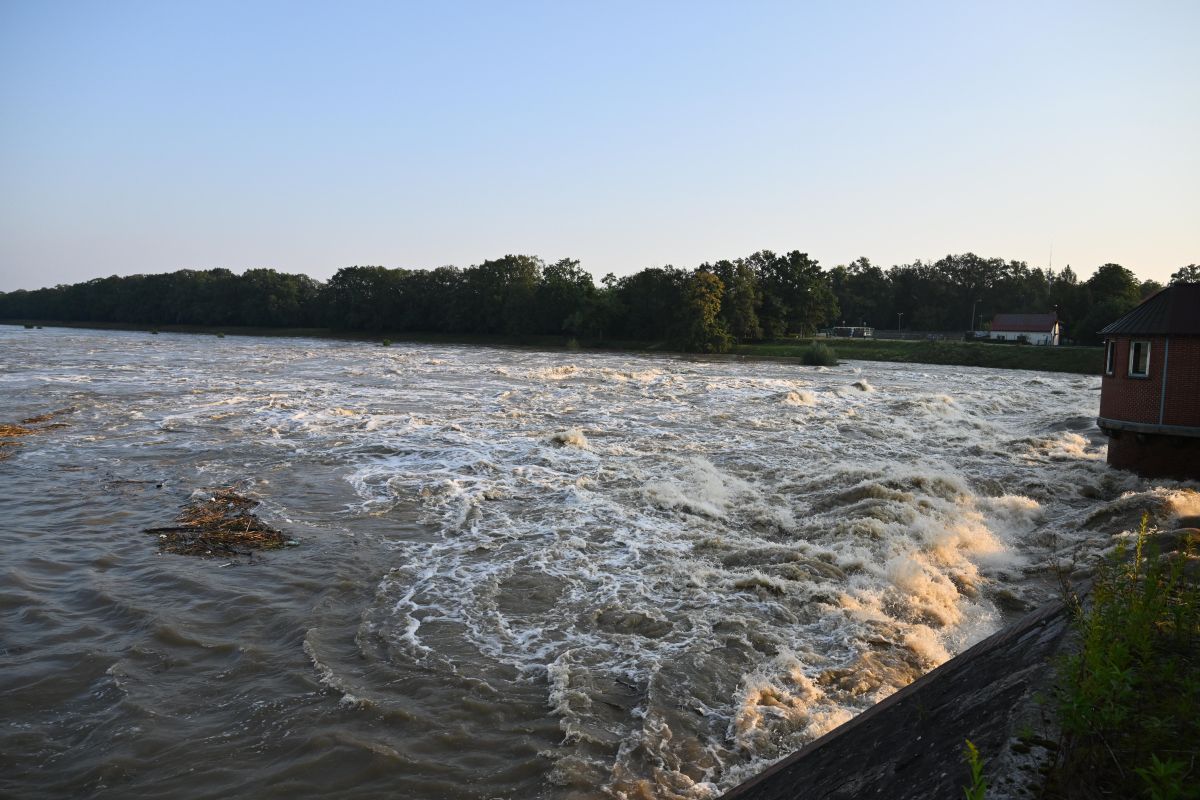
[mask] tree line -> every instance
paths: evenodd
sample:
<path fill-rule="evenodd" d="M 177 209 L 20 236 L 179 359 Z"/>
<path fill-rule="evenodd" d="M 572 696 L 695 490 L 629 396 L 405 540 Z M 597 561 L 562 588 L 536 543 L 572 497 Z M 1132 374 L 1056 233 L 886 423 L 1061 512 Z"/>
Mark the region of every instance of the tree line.
<path fill-rule="evenodd" d="M 515 337 L 554 335 L 593 341 L 662 341 L 683 350 L 722 353 L 734 344 L 810 334 L 830 325 L 864 325 L 876 328 L 960 332 L 977 329 L 994 314 L 1057 311 L 1072 340 L 1094 344 L 1097 331 L 1163 286 L 1153 281 L 1141 281 L 1126 267 L 1106 263 L 1084 282 L 1068 267 L 1059 272 L 969 253 L 883 269 L 864 258 L 826 270 L 802 251 L 779 254 L 764 250 L 743 258 L 705 263 L 689 270 L 669 266 L 648 268 L 621 278 L 608 274 L 597 284 L 577 260 L 563 259 L 550 264 L 535 256 L 509 255 L 464 269 L 450 266 L 427 270 L 360 266 L 342 268 L 327 282 L 268 269 L 250 269 L 239 275 L 227 269 L 183 270 L 171 273 L 109 277 L 49 288 L 0 293 L 0 319 L 160 325 L 233 326 L 296 328 L 325 327 L 349 331 L 442 333 Z M 1173 274 L 1172 280 L 1200 280 L 1200 267 L 1192 264 Z"/>

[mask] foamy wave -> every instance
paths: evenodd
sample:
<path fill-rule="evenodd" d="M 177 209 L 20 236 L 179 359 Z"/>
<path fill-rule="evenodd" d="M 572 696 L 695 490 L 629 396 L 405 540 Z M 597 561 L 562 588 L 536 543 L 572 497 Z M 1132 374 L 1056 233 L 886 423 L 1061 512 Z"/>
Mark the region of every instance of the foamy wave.
<path fill-rule="evenodd" d="M 552 442 L 559 445 L 573 447 L 586 450 L 590 448 L 590 443 L 582 431 L 577 428 L 573 428 L 554 434 L 551 438 Z"/>
<path fill-rule="evenodd" d="M 646 496 L 657 505 L 668 508 L 680 508 L 695 513 L 711 517 L 723 517 L 734 498 L 752 490 L 747 482 L 721 472 L 707 458 L 693 457 L 686 462 L 685 469 L 678 479 L 650 482 L 645 488 Z"/>
<path fill-rule="evenodd" d="M 823 709 L 819 706 L 827 701 L 825 692 L 805 674 L 804 665 L 790 652 L 775 657 L 747 676 L 739 689 L 736 709 L 727 735 L 738 747 L 751 751 L 761 750 L 768 745 L 773 737 L 807 732 L 806 738 L 815 738 L 817 731 L 805 731 L 814 721 L 814 711 L 827 713 L 819 718 L 819 727 L 824 731 L 831 703 Z"/>
<path fill-rule="evenodd" d="M 937 380 L 893 368 L 862 370 L 850 386 L 843 371 L 807 372 L 803 389 L 787 366 L 681 362 L 647 370 L 632 360 L 519 355 L 507 366 L 445 364 L 438 372 L 455 388 L 416 417 L 395 417 L 370 436 L 345 422 L 339 431 L 358 460 L 350 478 L 364 503 L 352 512 L 387 516 L 415 506 L 435 537 L 393 542 L 399 566 L 383 580 L 364 624 L 389 643 L 389 657 L 453 672 L 455 679 L 497 681 L 497 673 L 545 682 L 545 705 L 559 722 L 562 744 L 547 751 L 551 780 L 587 794 L 602 785 L 611 796 L 711 798 L 752 764 L 761 764 L 821 735 L 996 628 L 1000 616 L 991 603 L 997 585 L 1030 565 L 1029 544 L 1040 544 L 1075 488 L 1033 483 L 1045 472 L 1036 459 L 1009 455 L 1017 428 L 1007 409 L 987 405 L 997 387 L 957 376 L 953 396 L 938 392 Z M 1072 432 L 1055 432 L 1064 468 L 1095 476 L 1091 439 L 1070 450 Z M 477 400 L 458 395 L 458 380 L 482 381 Z M 344 407 L 377 409 L 380 403 L 359 400 Z M 780 405 L 805 409 L 803 415 L 779 413 Z"/>
<path fill-rule="evenodd" d="M 813 392 L 804 390 L 798 391 L 790 391 L 783 395 L 780 402 L 785 405 L 801 407 L 802 406 L 811 406 L 816 404 L 816 396 Z"/>

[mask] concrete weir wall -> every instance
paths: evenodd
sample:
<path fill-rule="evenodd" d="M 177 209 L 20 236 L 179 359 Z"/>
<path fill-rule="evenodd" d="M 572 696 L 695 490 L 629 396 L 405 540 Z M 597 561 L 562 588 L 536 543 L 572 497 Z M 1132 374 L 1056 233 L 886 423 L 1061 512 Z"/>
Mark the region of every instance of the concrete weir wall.
<path fill-rule="evenodd" d="M 855 798 L 886 798 L 890 800 L 926 800 L 961 798 L 969 779 L 964 757 L 964 740 L 969 739 L 980 749 L 991 798 L 1024 796 L 1046 751 L 1036 752 L 1043 744 L 1016 743 L 1019 730 L 1045 732 L 1040 722 L 1044 715 L 1035 694 L 1050 698 L 1055 657 L 1069 625 L 1069 615 L 1063 603 L 1055 601 L 1035 611 L 944 664 L 872 708 L 723 795 L 722 800 L 837 800 Z"/>

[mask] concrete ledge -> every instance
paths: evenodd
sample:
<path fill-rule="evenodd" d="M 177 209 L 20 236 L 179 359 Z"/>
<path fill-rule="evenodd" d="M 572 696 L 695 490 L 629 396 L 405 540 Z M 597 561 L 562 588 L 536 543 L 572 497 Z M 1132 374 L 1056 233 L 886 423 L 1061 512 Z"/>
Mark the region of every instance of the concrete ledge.
<path fill-rule="evenodd" d="M 969 776 L 963 758 L 964 739 L 970 739 L 978 746 L 985 762 L 985 777 L 998 789 L 992 775 L 999 771 L 1010 777 L 1013 765 L 1004 763 L 1010 754 L 1010 743 L 1019 727 L 1040 713 L 1034 693 L 1048 694 L 1053 680 L 1053 660 L 1068 628 L 1069 616 L 1063 603 L 1056 600 L 979 643 L 858 716 L 723 795 L 723 800 L 846 800 L 873 796 L 893 800 L 930 800 L 961 797 Z"/>
<path fill-rule="evenodd" d="M 1135 433 L 1190 437 L 1200 437 L 1200 427 L 1155 424 L 1124 421 L 1101 417 L 1097 417 L 1097 424 L 1103 431 L 1129 431 Z"/>

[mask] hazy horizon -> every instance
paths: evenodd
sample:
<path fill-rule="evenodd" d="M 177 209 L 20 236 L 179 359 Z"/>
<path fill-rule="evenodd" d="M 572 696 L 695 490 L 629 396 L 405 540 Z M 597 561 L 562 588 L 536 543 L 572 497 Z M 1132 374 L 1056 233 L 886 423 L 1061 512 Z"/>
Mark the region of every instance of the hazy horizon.
<path fill-rule="evenodd" d="M 326 279 L 341 267 L 371 264 L 402 268 L 463 267 L 510 253 L 577 258 L 597 278 L 668 264 L 686 268 L 763 249 L 806 251 L 828 268 L 864 256 L 884 268 L 966 251 L 1089 275 L 1107 261 L 1159 282 L 1200 257 L 1200 55 L 1192 46 L 1200 4 L 1013 3 L 994 7 L 940 3 L 822 6 L 643 3 L 405 6 L 368 2 L 335 7 L 312 3 L 5 3 L 0 6 L 0 175 L 0 292 L 121 274 L 264 267 Z"/>

